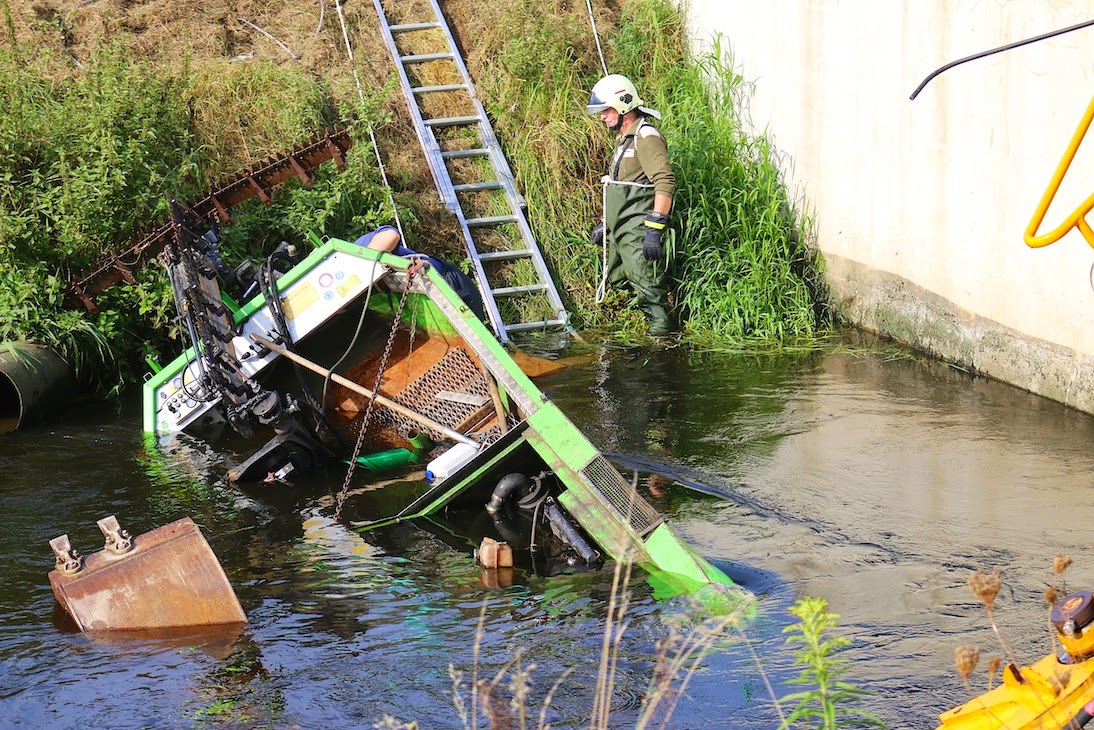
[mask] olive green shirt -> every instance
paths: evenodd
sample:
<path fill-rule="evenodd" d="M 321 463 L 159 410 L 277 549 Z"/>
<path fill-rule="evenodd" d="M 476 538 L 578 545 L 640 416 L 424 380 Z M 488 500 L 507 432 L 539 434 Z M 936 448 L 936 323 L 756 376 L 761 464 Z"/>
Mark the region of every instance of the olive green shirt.
<path fill-rule="evenodd" d="M 666 141 L 658 129 L 647 121 L 645 117 L 641 117 L 628 133 L 619 135 L 616 141 L 616 147 L 609 166 L 609 177 L 615 181 L 636 183 L 653 186 L 655 194 L 664 195 L 671 198 L 675 189 L 675 179 L 669 160 Z"/>

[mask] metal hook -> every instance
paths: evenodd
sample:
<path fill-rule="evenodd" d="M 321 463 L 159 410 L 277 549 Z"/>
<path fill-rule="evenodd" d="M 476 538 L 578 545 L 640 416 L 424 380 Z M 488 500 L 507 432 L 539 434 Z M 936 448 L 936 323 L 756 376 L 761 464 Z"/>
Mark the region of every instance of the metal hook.
<path fill-rule="evenodd" d="M 121 527 L 115 515 L 111 515 L 98 521 L 98 526 L 105 538 L 105 549 L 116 555 L 124 554 L 132 550 L 133 546 L 132 538 L 129 532 Z"/>
<path fill-rule="evenodd" d="M 71 546 L 68 535 L 64 534 L 49 541 L 49 544 L 56 556 L 56 569 L 67 575 L 74 575 L 82 570 L 83 566 L 83 558 L 77 550 Z"/>

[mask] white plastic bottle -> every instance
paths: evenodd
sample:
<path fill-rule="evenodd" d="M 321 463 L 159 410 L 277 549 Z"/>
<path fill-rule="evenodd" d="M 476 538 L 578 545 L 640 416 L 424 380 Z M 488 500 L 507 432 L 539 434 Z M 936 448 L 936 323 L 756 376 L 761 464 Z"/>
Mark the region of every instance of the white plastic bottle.
<path fill-rule="evenodd" d="M 474 458 L 478 453 L 478 447 L 472 444 L 458 443 L 428 463 L 425 475 L 425 481 L 429 484 L 437 483 L 446 479 Z"/>

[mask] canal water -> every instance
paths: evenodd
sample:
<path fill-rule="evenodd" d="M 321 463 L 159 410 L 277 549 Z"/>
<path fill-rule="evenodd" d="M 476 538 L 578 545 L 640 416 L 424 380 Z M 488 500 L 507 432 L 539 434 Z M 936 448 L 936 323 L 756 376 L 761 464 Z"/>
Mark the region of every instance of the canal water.
<path fill-rule="evenodd" d="M 384 491 L 366 477 L 355 479 L 342 525 L 329 520 L 344 473 L 336 468 L 298 485 L 296 492 L 268 487 L 245 493 L 226 487 L 221 476 L 233 457 L 185 440 L 157 449 L 141 436 L 137 395 L 113 404 L 84 407 L 54 423 L 0 438 L 0 727 L 231 727 L 372 728 L 387 715 L 428 728 L 459 728 L 472 677 L 492 679 L 505 667 L 531 675 L 526 725 L 577 728 L 588 724 L 612 583 L 611 570 L 545 576 L 523 571 L 508 586 L 485 582 L 470 556 L 474 542 L 458 524 L 439 521 L 362 534 L 348 528 L 384 509 Z M 801 356 L 759 357 L 671 348 L 573 350 L 571 367 L 539 384 L 573 421 L 628 474 L 637 470 L 643 491 L 691 543 L 758 595 L 756 616 L 703 661 L 677 700 L 670 728 L 777 728 L 779 719 L 766 685 L 785 695 L 796 672 L 782 629 L 794 621 L 786 609 L 801 596 L 820 596 L 841 619 L 837 633 L 849 639 L 847 679 L 874 693 L 861 703 L 893 728 L 934 728 L 938 714 L 968 696 L 952 670 L 955 646 L 976 644 L 986 656 L 1001 653 L 966 579 L 976 568 L 1001 568 L 1004 580 L 995 617 L 1013 652 L 1027 664 L 1051 651 L 1042 596 L 1057 551 L 1076 560 L 1063 576 L 1069 589 L 1094 587 L 1091 529 L 1094 418 L 1000 384 L 889 350 L 858 346 Z M 57 608 L 46 577 L 53 561 L 47 540 L 65 532 L 86 554 L 102 544 L 95 521 L 111 513 L 135 534 L 188 515 L 203 527 L 250 619 L 243 630 L 166 637 L 81 635 Z M 636 576 L 618 657 L 611 727 L 635 727 L 661 642 L 687 627 L 691 609 L 682 601 L 660 602 Z M 399 475 L 388 488 L 401 489 L 419 476 Z M 983 668 L 971 680 L 978 691 L 987 682 Z M 511 673 L 499 683 L 507 699 Z"/>

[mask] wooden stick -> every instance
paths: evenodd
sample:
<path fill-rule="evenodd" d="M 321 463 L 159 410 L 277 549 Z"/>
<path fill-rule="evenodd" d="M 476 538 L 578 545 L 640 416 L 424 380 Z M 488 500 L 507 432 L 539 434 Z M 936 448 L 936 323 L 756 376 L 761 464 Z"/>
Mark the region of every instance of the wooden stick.
<path fill-rule="evenodd" d="M 483 371 L 493 403 L 501 432 L 504 434 L 508 429 L 507 416 L 497 383 L 490 371 L 484 367 Z"/>
<path fill-rule="evenodd" d="M 250 338 L 259 345 L 266 348 L 335 382 L 368 398 L 374 398 L 377 403 L 429 429 L 439 432 L 456 441 L 478 447 L 478 443 L 465 435 L 408 408 L 378 393 L 374 395 L 372 391 L 357 383 L 327 369 L 320 365 L 282 347 L 256 333 L 251 333 Z"/>

